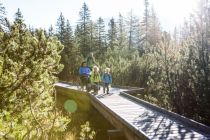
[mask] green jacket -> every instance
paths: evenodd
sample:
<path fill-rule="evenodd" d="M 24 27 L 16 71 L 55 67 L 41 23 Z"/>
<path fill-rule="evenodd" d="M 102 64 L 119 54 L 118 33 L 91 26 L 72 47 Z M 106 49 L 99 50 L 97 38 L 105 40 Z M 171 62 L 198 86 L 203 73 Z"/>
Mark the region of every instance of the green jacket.
<path fill-rule="evenodd" d="M 96 66 L 95 59 L 94 58 L 89 56 L 87 59 L 87 66 L 92 69 L 95 64 Z"/>
<path fill-rule="evenodd" d="M 94 71 L 91 75 L 90 79 L 91 83 L 97 83 L 101 82 L 101 78 L 99 73 L 94 73 Z"/>

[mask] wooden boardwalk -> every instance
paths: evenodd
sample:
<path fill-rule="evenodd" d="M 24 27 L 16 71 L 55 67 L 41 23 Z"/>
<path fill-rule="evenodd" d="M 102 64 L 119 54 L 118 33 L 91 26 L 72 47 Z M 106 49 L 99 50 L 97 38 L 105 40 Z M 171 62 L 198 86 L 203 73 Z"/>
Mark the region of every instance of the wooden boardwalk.
<path fill-rule="evenodd" d="M 149 139 L 154 140 L 210 140 L 210 128 L 206 126 L 180 116 L 176 114 L 166 112 L 164 109 L 158 109 L 152 105 L 145 102 L 137 101 L 137 99 L 134 99 L 125 93 L 129 89 L 112 88 L 109 95 L 102 94 L 102 88 L 98 95 L 94 96 L 95 95 L 87 94 L 91 97 L 91 102 L 96 109 L 103 114 L 105 118 L 109 121 L 118 129 L 122 130 L 126 137 L 131 140 Z M 78 87 L 63 83 L 57 83 L 56 86 L 70 89 L 79 91 Z"/>

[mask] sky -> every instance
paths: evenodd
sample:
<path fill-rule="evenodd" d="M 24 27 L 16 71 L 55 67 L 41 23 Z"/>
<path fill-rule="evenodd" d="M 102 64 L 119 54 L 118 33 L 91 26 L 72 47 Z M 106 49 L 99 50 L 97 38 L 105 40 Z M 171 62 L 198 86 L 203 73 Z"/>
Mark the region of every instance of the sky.
<path fill-rule="evenodd" d="M 35 28 L 44 28 L 48 29 L 50 25 L 55 26 L 58 18 L 61 12 L 62 12 L 65 18 L 69 20 L 72 26 L 76 25 L 79 18 L 79 12 L 84 2 L 86 3 L 89 8 L 91 15 L 91 19 L 95 20 L 101 17 L 106 20 L 107 20 L 113 17 L 117 18 L 120 12 L 123 16 L 127 16 L 132 8 L 133 13 L 141 19 L 143 15 L 144 9 L 144 0 L 0 0 L 0 1 L 6 9 L 9 20 L 13 22 L 14 15 L 19 7 L 24 17 L 25 23 Z M 153 6 L 156 12 L 161 24 L 162 28 L 167 31 L 172 31 L 176 25 L 178 28 L 183 22 L 184 18 L 188 18 L 189 14 L 195 10 L 198 0 L 149 0 L 150 6 Z"/>

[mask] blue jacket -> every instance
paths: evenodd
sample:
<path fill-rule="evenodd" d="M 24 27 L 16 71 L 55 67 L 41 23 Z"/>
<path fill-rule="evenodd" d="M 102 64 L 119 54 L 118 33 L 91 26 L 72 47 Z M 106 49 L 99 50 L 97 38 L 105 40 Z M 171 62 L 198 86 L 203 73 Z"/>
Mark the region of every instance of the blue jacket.
<path fill-rule="evenodd" d="M 89 67 L 80 67 L 79 69 L 79 73 L 80 75 L 89 76 L 90 75 L 90 71 L 91 72 Z"/>
<path fill-rule="evenodd" d="M 105 83 L 111 84 L 112 82 L 112 78 L 111 74 L 105 73 L 102 75 L 102 81 Z"/>

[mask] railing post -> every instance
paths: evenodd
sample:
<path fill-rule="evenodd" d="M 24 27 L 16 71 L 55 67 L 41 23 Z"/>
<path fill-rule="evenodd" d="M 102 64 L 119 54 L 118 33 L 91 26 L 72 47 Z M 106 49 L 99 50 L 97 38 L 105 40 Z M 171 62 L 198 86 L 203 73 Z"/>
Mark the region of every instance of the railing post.
<path fill-rule="evenodd" d="M 112 130 L 107 130 L 107 132 L 109 139 L 110 140 L 116 140 L 117 137 L 119 139 L 120 137 L 120 140 L 126 140 L 124 134 L 122 130 L 118 129 L 110 129 Z M 113 138 L 114 139 L 112 139 L 112 138 Z"/>

